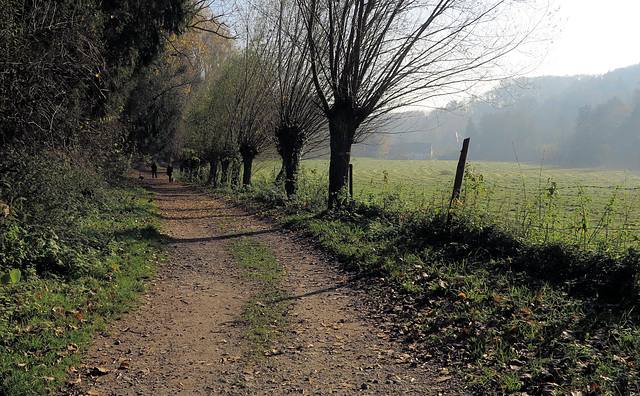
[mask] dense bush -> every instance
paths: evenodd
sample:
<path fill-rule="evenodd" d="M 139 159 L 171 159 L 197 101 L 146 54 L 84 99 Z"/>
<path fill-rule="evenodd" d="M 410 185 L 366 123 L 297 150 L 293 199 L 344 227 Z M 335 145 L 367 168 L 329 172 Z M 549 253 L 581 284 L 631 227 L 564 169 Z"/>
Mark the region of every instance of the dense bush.
<path fill-rule="evenodd" d="M 0 224 L 0 272 L 5 272 L 10 269 L 20 269 L 25 275 L 42 274 L 52 274 L 64 276 L 71 276 L 86 270 L 89 264 L 84 257 L 87 249 L 97 248 L 98 241 L 88 241 L 90 234 L 84 232 L 83 224 L 99 209 L 103 209 L 107 202 L 105 195 L 106 184 L 98 173 L 88 166 L 82 168 L 65 162 L 41 157 L 37 157 L 29 160 L 24 168 L 15 173 L 11 172 L 4 175 L 0 192 L 0 200 L 6 209 Z"/>
<path fill-rule="evenodd" d="M 108 318 L 131 309 L 145 289 L 144 283 L 153 275 L 156 265 L 162 258 L 161 247 L 166 245 L 166 237 L 158 232 L 158 218 L 148 192 L 128 187 L 102 189 L 100 183 L 92 184 L 93 190 L 77 196 L 78 187 L 70 188 L 68 197 L 61 196 L 66 187 L 53 183 L 45 188 L 54 200 L 36 196 L 32 202 L 27 198 L 18 205 L 11 204 L 7 215 L 0 217 L 0 234 L 4 237 L 0 251 L 0 275 L 7 274 L 6 269 L 20 267 L 26 275 L 19 279 L 17 270 L 12 272 L 13 277 L 0 276 L 0 378 L 0 395 L 42 395 L 68 392 L 60 386 L 68 385 L 69 373 L 81 366 L 82 354 L 74 352 L 83 350 L 91 341 L 97 331 L 104 330 Z M 25 208 L 30 208 L 34 203 L 55 209 L 55 202 L 61 202 L 65 213 L 54 213 L 42 221 L 60 220 L 65 214 L 74 218 L 61 224 L 50 224 L 45 228 L 38 226 L 38 219 L 25 213 Z M 54 173 L 67 182 L 92 181 L 92 172 L 82 173 L 73 172 L 58 163 Z M 25 192 L 17 182 L 11 191 L 3 189 L 3 200 L 11 193 Z"/>

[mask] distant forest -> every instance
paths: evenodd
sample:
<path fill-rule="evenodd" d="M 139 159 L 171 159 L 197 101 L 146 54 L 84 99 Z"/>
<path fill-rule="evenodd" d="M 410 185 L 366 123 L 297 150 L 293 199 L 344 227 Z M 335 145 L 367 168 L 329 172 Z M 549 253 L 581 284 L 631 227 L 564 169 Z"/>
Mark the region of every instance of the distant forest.
<path fill-rule="evenodd" d="M 465 137 L 471 138 L 469 159 L 474 160 L 540 162 L 570 167 L 598 167 L 640 169 L 640 64 L 599 75 L 587 75 L 560 77 L 552 76 L 519 79 L 489 93 L 486 98 L 465 103 L 453 102 L 444 109 L 435 110 L 429 113 L 416 111 L 400 113 L 389 117 L 373 135 L 354 149 L 354 155 L 379 158 L 400 159 L 457 159 L 461 146 L 461 140 Z"/>

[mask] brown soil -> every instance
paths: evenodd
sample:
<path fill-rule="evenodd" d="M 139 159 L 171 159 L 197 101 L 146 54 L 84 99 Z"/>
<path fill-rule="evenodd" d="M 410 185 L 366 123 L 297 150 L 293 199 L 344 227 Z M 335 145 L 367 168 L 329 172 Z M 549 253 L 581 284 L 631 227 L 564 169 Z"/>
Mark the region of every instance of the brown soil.
<path fill-rule="evenodd" d="M 168 182 L 166 176 L 154 179 L 147 174 L 142 184 L 156 192 L 155 201 L 164 220 L 164 226 L 171 238 L 171 259 L 161 266 L 159 274 L 151 285 L 151 293 L 137 310 L 114 322 L 109 332 L 97 336 L 94 346 L 86 353 L 82 384 L 73 389 L 73 395 L 237 395 L 330 394 L 395 395 L 399 394 L 448 395 L 466 394 L 463 384 L 445 369 L 416 361 L 391 335 L 384 325 L 385 318 L 371 310 L 364 292 L 355 288 L 348 275 L 340 271 L 338 263 L 297 236 L 227 203 L 208 197 L 195 188 Z M 287 270 L 287 286 L 292 299 L 289 309 L 290 330 L 279 337 L 273 349 L 260 361 L 250 358 L 241 315 L 248 299 L 257 292 L 256 283 L 243 279 L 225 247 L 228 241 L 242 235 L 248 235 L 268 247 Z"/>

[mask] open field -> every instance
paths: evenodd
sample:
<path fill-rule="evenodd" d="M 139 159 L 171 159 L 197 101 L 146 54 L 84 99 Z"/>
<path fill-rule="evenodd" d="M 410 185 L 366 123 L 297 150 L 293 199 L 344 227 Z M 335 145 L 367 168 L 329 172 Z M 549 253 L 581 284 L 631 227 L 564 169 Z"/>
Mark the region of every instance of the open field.
<path fill-rule="evenodd" d="M 567 169 L 541 164 L 523 164 L 500 162 L 469 162 L 459 209 L 468 214 L 496 221 L 527 236 L 547 240 L 570 239 L 582 245 L 614 240 L 618 248 L 637 244 L 636 232 L 640 231 L 640 171 L 589 169 Z M 408 209 L 417 208 L 436 210 L 448 208 L 456 169 L 457 161 L 409 161 L 356 158 L 352 161 L 354 168 L 354 196 L 364 200 L 385 199 L 388 204 L 400 204 Z M 309 177 L 326 180 L 328 172 L 328 160 L 303 161 L 303 178 Z M 257 179 L 273 179 L 279 164 L 275 162 L 263 162 L 257 173 Z"/>

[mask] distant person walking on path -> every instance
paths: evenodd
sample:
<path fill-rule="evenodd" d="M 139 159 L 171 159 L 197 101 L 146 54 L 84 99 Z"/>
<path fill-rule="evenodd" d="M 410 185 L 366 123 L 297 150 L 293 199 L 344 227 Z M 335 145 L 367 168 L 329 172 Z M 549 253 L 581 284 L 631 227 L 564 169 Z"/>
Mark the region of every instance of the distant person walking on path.
<path fill-rule="evenodd" d="M 172 173 L 173 175 L 173 169 L 170 163 L 167 167 L 166 172 L 169 178 L 169 182 L 172 182 L 173 180 Z"/>
<path fill-rule="evenodd" d="M 152 162 L 151 166 L 152 178 L 156 178 L 158 177 L 157 172 L 157 164 L 154 162 Z"/>

